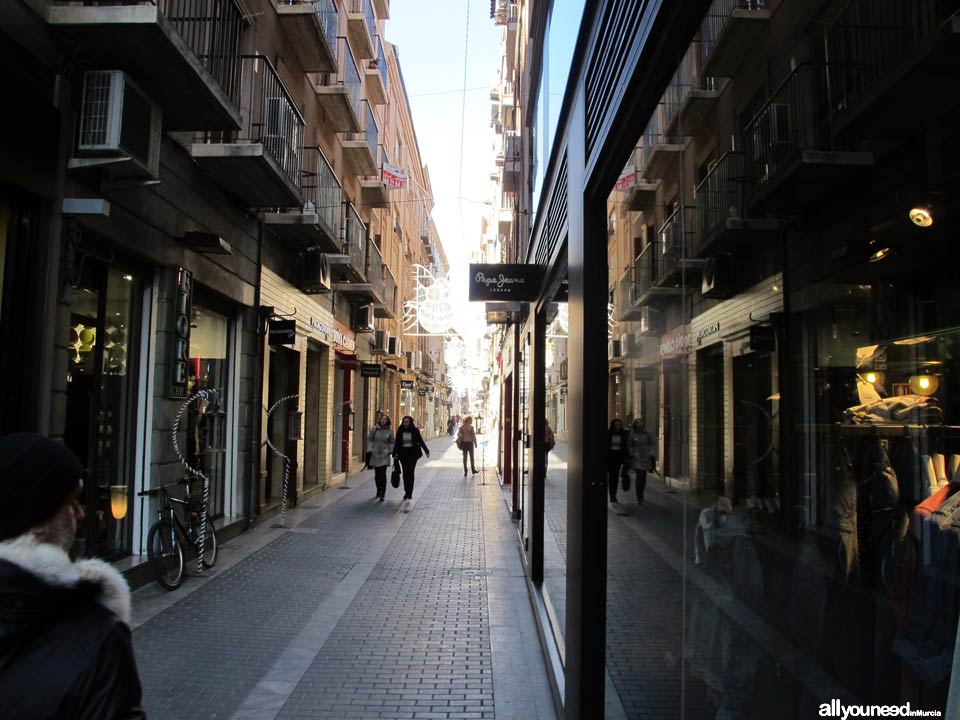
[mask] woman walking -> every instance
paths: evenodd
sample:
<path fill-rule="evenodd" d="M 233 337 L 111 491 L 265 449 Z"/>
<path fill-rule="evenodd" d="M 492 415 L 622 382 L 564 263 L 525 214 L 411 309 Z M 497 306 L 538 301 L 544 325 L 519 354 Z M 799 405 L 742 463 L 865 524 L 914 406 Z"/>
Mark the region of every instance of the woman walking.
<path fill-rule="evenodd" d="M 457 435 L 457 446 L 462 451 L 463 459 L 464 477 L 467 477 L 467 458 L 469 453 L 470 467 L 473 474 L 477 474 L 479 470 L 475 469 L 474 450 L 477 444 L 476 437 L 476 433 L 472 423 L 472 416 L 468 415 L 463 418 L 463 423 L 460 428 Z"/>
<path fill-rule="evenodd" d="M 387 482 L 387 470 L 390 464 L 392 452 L 395 444 L 395 440 L 391 425 L 391 421 L 388 415 L 384 414 L 379 417 L 376 424 L 369 432 L 367 438 L 368 467 L 373 467 L 375 471 L 376 497 L 382 502 L 384 502 Z"/>
<path fill-rule="evenodd" d="M 412 499 L 415 469 L 417 461 L 425 453 L 429 458 L 430 452 L 411 416 L 404 416 L 397 431 L 393 452 L 394 457 L 399 459 L 402 471 L 404 488 L 404 500 Z"/>
<path fill-rule="evenodd" d="M 617 418 L 612 421 L 608 430 L 607 455 L 607 479 L 610 503 L 617 503 L 617 490 L 620 479 L 620 472 L 625 460 L 627 443 L 627 433 L 624 429 L 621 419 Z"/>
<path fill-rule="evenodd" d="M 638 416 L 633 422 L 631 429 L 627 438 L 625 472 L 633 471 L 636 482 L 636 496 L 638 505 L 643 505 L 644 501 L 643 497 L 646 484 L 646 478 L 648 470 L 652 469 L 655 462 L 654 449 L 654 441 L 646 430 L 643 418 Z M 624 490 L 629 489 L 629 481 L 625 479 Z"/>

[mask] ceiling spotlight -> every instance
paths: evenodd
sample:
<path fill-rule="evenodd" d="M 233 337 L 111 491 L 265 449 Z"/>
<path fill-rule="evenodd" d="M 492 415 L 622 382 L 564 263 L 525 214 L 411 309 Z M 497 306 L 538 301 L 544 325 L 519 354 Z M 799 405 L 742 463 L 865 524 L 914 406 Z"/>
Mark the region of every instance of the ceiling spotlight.
<path fill-rule="evenodd" d="M 917 227 L 929 227 L 933 225 L 933 218 L 931 208 L 924 206 L 918 206 L 910 209 L 909 214 L 910 219 Z"/>
<path fill-rule="evenodd" d="M 881 261 L 887 257 L 892 253 L 892 249 L 889 247 L 885 247 L 876 251 L 869 256 L 868 261 L 872 263 Z"/>

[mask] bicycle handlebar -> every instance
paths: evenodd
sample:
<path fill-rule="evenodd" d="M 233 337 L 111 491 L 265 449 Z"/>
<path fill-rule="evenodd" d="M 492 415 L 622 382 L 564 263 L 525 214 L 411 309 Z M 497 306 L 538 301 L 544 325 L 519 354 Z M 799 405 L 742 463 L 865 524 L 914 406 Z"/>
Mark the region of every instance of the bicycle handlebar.
<path fill-rule="evenodd" d="M 183 485 L 187 485 L 197 480 L 197 478 L 185 478 L 178 481 L 171 483 L 144 490 L 137 493 L 138 497 L 150 496 L 155 495 L 172 487 Z"/>

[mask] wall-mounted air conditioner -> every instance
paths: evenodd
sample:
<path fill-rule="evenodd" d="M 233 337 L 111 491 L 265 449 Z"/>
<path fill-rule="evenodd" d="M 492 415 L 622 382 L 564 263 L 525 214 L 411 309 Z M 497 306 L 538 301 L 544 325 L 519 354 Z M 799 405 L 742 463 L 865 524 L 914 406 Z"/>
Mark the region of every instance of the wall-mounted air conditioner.
<path fill-rule="evenodd" d="M 117 177 L 154 178 L 158 176 L 161 135 L 161 109 L 124 73 L 117 70 L 85 71 L 79 119 L 78 157 L 70 165 L 91 166 L 102 165 Z"/>
<path fill-rule="evenodd" d="M 373 306 L 369 304 L 355 307 L 352 314 L 352 329 L 358 333 L 364 333 L 375 332 L 375 318 Z"/>
<path fill-rule="evenodd" d="M 301 277 L 300 284 L 301 291 L 307 294 L 326 293 L 331 292 L 331 272 L 329 258 L 327 254 L 317 251 L 305 252 L 301 257 L 300 268 Z"/>
<path fill-rule="evenodd" d="M 387 346 L 387 354 L 394 357 L 400 357 L 402 354 L 402 339 L 399 337 L 390 337 Z"/>
<path fill-rule="evenodd" d="M 658 336 L 662 333 L 661 324 L 661 316 L 660 312 L 650 307 L 645 307 L 641 309 L 640 327 L 639 331 L 642 336 Z"/>
<path fill-rule="evenodd" d="M 373 353 L 380 354 L 386 354 L 389 349 L 390 341 L 393 340 L 390 336 L 388 331 L 380 329 L 374 331 Z"/>
<path fill-rule="evenodd" d="M 608 359 L 614 360 L 622 358 L 622 346 L 621 339 L 619 337 L 608 340 Z"/>
<path fill-rule="evenodd" d="M 732 273 L 732 258 L 728 255 L 719 255 L 719 256 L 707 258 L 703 268 L 701 286 L 701 292 L 704 297 L 714 299 L 722 299 L 731 297 L 734 293 Z"/>

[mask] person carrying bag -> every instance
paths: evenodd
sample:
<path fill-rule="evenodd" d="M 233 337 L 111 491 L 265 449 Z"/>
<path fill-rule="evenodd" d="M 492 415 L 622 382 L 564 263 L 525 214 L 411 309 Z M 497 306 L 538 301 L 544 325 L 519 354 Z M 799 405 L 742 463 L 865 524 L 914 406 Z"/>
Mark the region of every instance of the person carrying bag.
<path fill-rule="evenodd" d="M 378 418 L 376 426 L 369 431 L 367 438 L 367 452 L 365 458 L 366 467 L 371 467 L 375 470 L 376 497 L 381 503 L 385 499 L 387 472 L 395 441 L 389 416 L 383 414 Z"/>
<path fill-rule="evenodd" d="M 477 445 L 476 434 L 472 421 L 472 416 L 468 415 L 463 418 L 463 423 L 460 428 L 457 435 L 457 446 L 462 451 L 463 459 L 464 477 L 467 477 L 467 458 L 469 453 L 470 465 L 473 474 L 479 473 L 475 466 L 474 450 Z"/>

